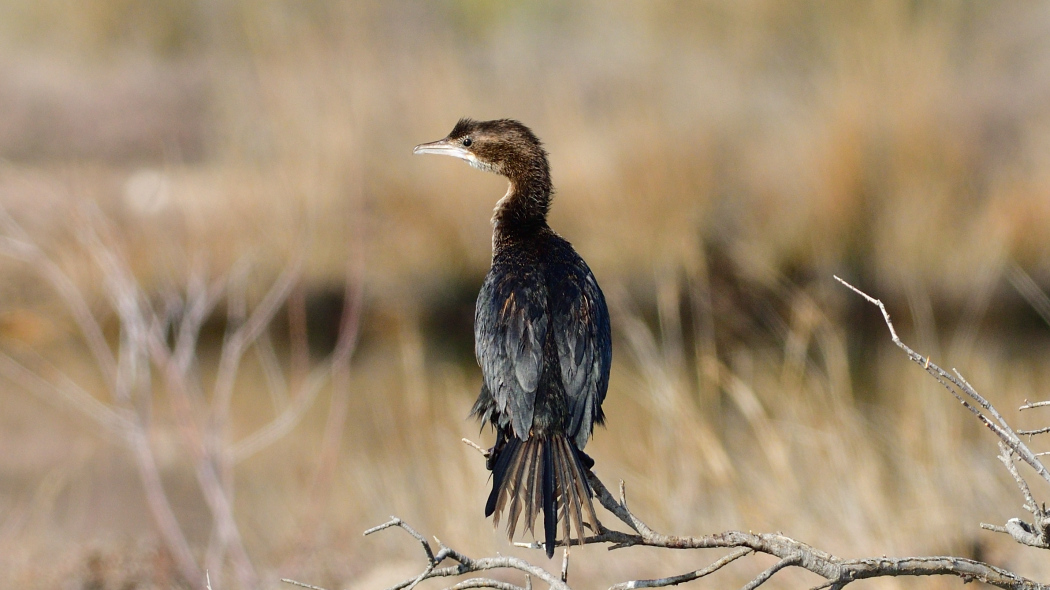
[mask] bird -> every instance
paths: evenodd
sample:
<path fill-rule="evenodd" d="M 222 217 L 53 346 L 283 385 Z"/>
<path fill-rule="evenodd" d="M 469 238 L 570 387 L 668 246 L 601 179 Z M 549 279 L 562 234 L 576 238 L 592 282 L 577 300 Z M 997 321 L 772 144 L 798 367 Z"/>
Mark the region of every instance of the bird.
<path fill-rule="evenodd" d="M 553 557 L 559 523 L 564 544 L 583 542 L 586 527 L 596 532 L 600 525 L 592 501 L 593 491 L 587 478 L 595 462 L 583 451 L 596 425 L 604 424 L 602 405 L 608 388 L 612 354 L 610 320 L 606 300 L 591 270 L 572 245 L 549 227 L 547 220 L 553 194 L 548 155 L 537 135 L 519 121 L 508 119 L 481 121 L 460 119 L 446 138 L 414 147 L 414 153 L 444 155 L 462 159 L 475 168 L 501 175 L 509 181 L 507 193 L 496 202 L 492 218 L 492 261 L 477 298 L 474 329 L 476 357 L 484 379 L 471 415 L 494 428 L 497 438 L 485 461 L 493 484 L 484 510 L 498 528 L 502 513 L 507 512 L 507 537 L 513 541 L 519 518 L 534 536 L 536 518 L 542 517 L 546 557 Z"/>

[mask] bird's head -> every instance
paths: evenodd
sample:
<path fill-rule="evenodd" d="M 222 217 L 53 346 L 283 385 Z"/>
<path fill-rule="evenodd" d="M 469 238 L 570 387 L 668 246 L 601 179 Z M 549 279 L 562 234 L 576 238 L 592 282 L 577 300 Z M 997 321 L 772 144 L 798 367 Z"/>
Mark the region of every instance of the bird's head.
<path fill-rule="evenodd" d="M 465 160 L 473 167 L 506 176 L 514 182 L 539 175 L 549 177 L 547 155 L 540 141 L 529 128 L 517 121 L 508 119 L 480 121 L 465 118 L 460 120 L 446 138 L 414 147 L 414 154 L 433 154 L 453 156 Z"/>

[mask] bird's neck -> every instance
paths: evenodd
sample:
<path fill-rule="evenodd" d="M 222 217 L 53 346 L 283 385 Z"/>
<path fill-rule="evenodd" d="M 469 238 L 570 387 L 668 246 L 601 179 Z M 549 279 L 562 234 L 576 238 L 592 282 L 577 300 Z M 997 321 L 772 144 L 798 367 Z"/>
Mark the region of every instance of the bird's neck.
<path fill-rule="evenodd" d="M 495 251 L 502 240 L 531 235 L 547 227 L 546 218 L 551 202 L 552 186 L 545 162 L 542 167 L 533 168 L 532 174 L 508 175 L 509 187 L 506 195 L 497 202 L 492 219 L 493 227 L 493 246 Z"/>

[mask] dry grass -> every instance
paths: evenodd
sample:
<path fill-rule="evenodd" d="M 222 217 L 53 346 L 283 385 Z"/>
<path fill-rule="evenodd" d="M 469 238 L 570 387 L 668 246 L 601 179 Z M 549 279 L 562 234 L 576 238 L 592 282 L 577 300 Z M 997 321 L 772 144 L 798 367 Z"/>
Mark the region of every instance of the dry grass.
<path fill-rule="evenodd" d="M 1003 279 L 1013 261 L 1046 286 L 1050 272 L 1050 143 L 1048 17 L 1032 6 L 897 2 L 821 3 L 524 3 L 512 9 L 481 1 L 324 4 L 231 1 L 193 4 L 94 0 L 79 3 L 7 2 L 0 9 L 0 100 L 15 107 L 0 124 L 0 199 L 99 303 L 99 277 L 88 271 L 62 211 L 77 201 L 96 201 L 119 228 L 137 278 L 153 292 L 184 284 L 187 268 L 204 259 L 217 274 L 248 256 L 261 286 L 278 273 L 301 236 L 308 235 L 307 290 L 323 295 L 342 282 L 348 231 L 367 262 L 367 321 L 350 376 L 351 408 L 331 497 L 311 505 L 313 472 L 328 405 L 324 397 L 291 437 L 238 466 L 237 516 L 253 560 L 268 581 L 284 574 L 328 587 L 375 588 L 402 575 L 418 549 L 395 533 L 364 540 L 359 532 L 393 514 L 471 554 L 513 552 L 481 517 L 487 479 L 480 458 L 458 439 L 480 437 L 465 416 L 480 381 L 469 351 L 470 305 L 489 260 L 488 214 L 503 182 L 451 162 L 411 158 L 411 145 L 443 136 L 459 116 L 521 118 L 548 142 L 558 192 L 552 222 L 588 258 L 614 306 L 616 360 L 607 407 L 610 423 L 589 448 L 605 481 L 625 479 L 637 512 L 663 531 L 779 530 L 841 555 L 975 553 L 1028 576 L 1048 578 L 1045 557 L 978 530 L 978 523 L 1014 517 L 1019 498 L 996 462 L 991 437 L 890 346 L 875 314 L 831 284 L 831 273 L 848 276 L 887 301 L 913 347 L 959 369 L 1003 410 L 1048 396 L 1047 331 Z M 0 418 L 0 585 L 15 587 L 165 587 L 173 571 L 153 531 L 126 454 L 71 415 L 4 385 Z M 27 267 L 0 260 L 0 339 L 5 347 L 30 345 L 96 390 L 102 390 L 69 323 Z M 201 504 L 168 417 L 160 413 L 152 442 L 182 521 L 199 551 L 208 542 Z M 697 567 L 690 555 L 611 554 L 588 547 L 573 564 L 589 586 Z M 235 397 L 238 433 L 272 415 L 259 366 L 247 363 Z M 757 566 L 740 563 L 701 587 L 743 583 Z M 801 576 L 773 580 L 787 588 L 809 582 Z"/>

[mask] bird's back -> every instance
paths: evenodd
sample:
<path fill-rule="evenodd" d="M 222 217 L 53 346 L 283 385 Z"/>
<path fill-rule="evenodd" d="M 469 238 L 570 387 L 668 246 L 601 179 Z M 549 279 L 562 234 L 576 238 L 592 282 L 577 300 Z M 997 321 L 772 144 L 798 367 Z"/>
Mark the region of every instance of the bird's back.
<path fill-rule="evenodd" d="M 594 425 L 604 420 L 600 406 L 607 390 L 611 353 L 609 318 L 604 297 L 587 265 L 566 240 L 548 229 L 533 236 L 512 238 L 497 249 L 477 301 L 475 321 L 476 353 L 488 388 L 495 403 L 493 423 L 498 427 L 509 425 L 519 438 L 525 439 L 534 426 L 563 428 L 582 450 Z M 536 414 L 537 405 L 543 406 L 551 415 Z"/>

